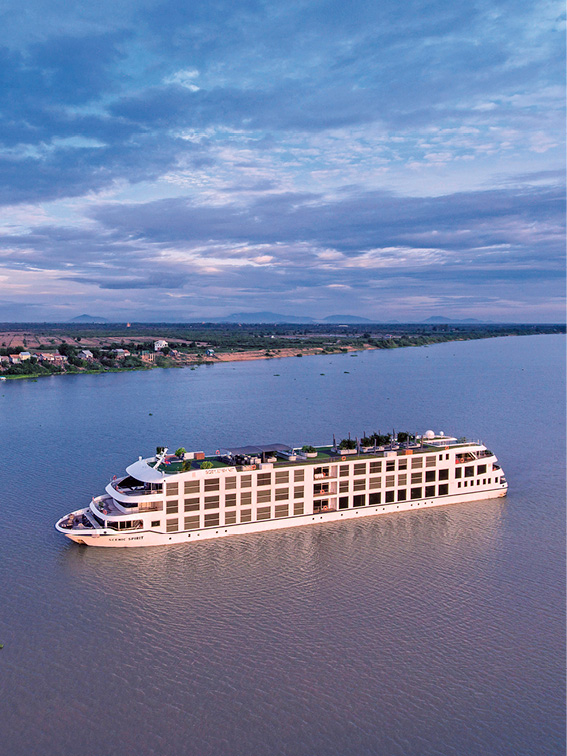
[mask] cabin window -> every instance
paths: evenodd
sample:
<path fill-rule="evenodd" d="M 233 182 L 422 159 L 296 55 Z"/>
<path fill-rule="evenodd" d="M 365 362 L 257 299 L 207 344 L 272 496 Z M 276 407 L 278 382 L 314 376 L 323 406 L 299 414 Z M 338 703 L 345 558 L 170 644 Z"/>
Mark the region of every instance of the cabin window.
<path fill-rule="evenodd" d="M 153 520 L 155 521 L 151 521 L 151 526 L 152 528 L 159 527 L 160 525 L 160 520 Z"/>
<path fill-rule="evenodd" d="M 296 486 L 294 489 L 294 498 L 296 499 L 305 497 L 304 496 L 304 486 Z"/>
<path fill-rule="evenodd" d="M 240 487 L 243 488 L 250 488 L 252 485 L 252 476 L 250 475 L 242 475 L 240 478 Z"/>
<path fill-rule="evenodd" d="M 287 517 L 289 514 L 289 506 L 290 505 L 286 504 L 275 505 L 274 513 L 276 518 L 281 517 Z"/>
<path fill-rule="evenodd" d="M 200 509 L 200 499 L 197 497 L 193 498 L 186 498 L 184 501 L 184 512 L 192 511 L 196 511 Z"/>
<path fill-rule="evenodd" d="M 403 474 L 398 475 L 398 486 L 403 486 L 407 485 L 407 473 L 403 473 Z"/>
<path fill-rule="evenodd" d="M 240 511 L 240 522 L 242 523 L 251 522 L 251 510 L 249 509 L 245 509 Z"/>
<path fill-rule="evenodd" d="M 338 503 L 339 509 L 347 509 L 349 505 L 349 501 L 348 496 L 342 496 L 344 497 L 339 497 Z"/>
<path fill-rule="evenodd" d="M 220 490 L 220 479 L 218 478 L 205 479 L 204 491 L 216 491 Z"/>
<path fill-rule="evenodd" d="M 257 520 L 267 520 L 271 518 L 271 507 L 258 507 L 257 512 Z"/>
<path fill-rule="evenodd" d="M 275 480 L 276 484 L 284 484 L 289 482 L 289 471 L 277 471 L 275 475 Z"/>
<path fill-rule="evenodd" d="M 345 493 L 349 491 L 349 480 L 339 481 L 339 493 Z"/>
<path fill-rule="evenodd" d="M 465 477 L 473 477 L 474 475 L 474 466 L 466 466 L 465 469 Z"/>
<path fill-rule="evenodd" d="M 411 483 L 413 484 L 422 482 L 422 474 L 423 473 L 420 472 L 416 473 L 412 473 L 411 476 Z"/>
<path fill-rule="evenodd" d="M 260 486 L 270 486 L 271 484 L 272 477 L 271 473 L 259 473 L 257 477 L 257 485 Z"/>
<path fill-rule="evenodd" d="M 252 501 L 252 493 L 249 491 L 245 492 L 242 492 L 240 498 L 240 504 L 243 505 L 251 505 Z"/>
<path fill-rule="evenodd" d="M 228 477 L 224 479 L 225 481 L 225 490 L 237 489 L 236 488 L 236 477 Z"/>
<path fill-rule="evenodd" d="M 477 475 L 481 475 L 486 473 L 487 469 L 487 465 L 485 464 L 483 465 L 478 465 L 477 468 Z"/>
<path fill-rule="evenodd" d="M 420 487 L 412 487 L 410 493 L 411 499 L 418 499 L 422 498 L 422 488 Z"/>
<path fill-rule="evenodd" d="M 426 459 L 426 467 L 435 467 L 437 459 L 436 456 L 427 456 Z"/>
<path fill-rule="evenodd" d="M 376 505 L 381 503 L 381 496 L 380 492 L 369 493 L 369 499 L 368 501 L 369 505 Z"/>
<path fill-rule="evenodd" d="M 367 489 L 366 479 L 359 479 L 354 481 L 353 486 L 353 490 L 356 491 L 363 491 Z"/>
<path fill-rule="evenodd" d="M 412 457 L 412 461 L 411 466 L 413 468 L 422 468 L 423 466 L 423 457 Z"/>
<path fill-rule="evenodd" d="M 167 483 L 166 486 L 166 496 L 169 496 L 178 495 L 179 491 L 178 490 L 178 482 L 173 482 L 171 483 Z"/>
<path fill-rule="evenodd" d="M 277 501 L 288 500 L 289 498 L 289 489 L 287 488 L 279 488 L 281 489 L 276 489 L 275 494 L 275 500 Z"/>
<path fill-rule="evenodd" d="M 394 490 L 390 490 L 385 492 L 385 503 L 393 503 L 395 500 L 395 492 Z"/>
<path fill-rule="evenodd" d="M 329 477 L 329 472 L 330 472 L 328 467 L 315 467 L 314 470 L 314 476 L 317 477 Z"/>
<path fill-rule="evenodd" d="M 353 498 L 353 507 L 358 507 L 365 506 L 366 502 L 366 495 L 362 494 L 363 495 L 354 495 Z"/>
<path fill-rule="evenodd" d="M 395 485 L 395 475 L 386 475 L 386 479 L 385 483 L 386 487 L 394 487 Z"/>
<path fill-rule="evenodd" d="M 386 471 L 394 471 L 396 468 L 396 461 L 394 460 L 388 460 L 386 463 Z"/>
<path fill-rule="evenodd" d="M 356 463 L 358 464 L 354 464 L 354 468 L 353 473 L 356 476 L 362 475 L 366 475 L 367 470 L 367 466 L 366 463 Z"/>
<path fill-rule="evenodd" d="M 215 509 L 219 508 L 220 502 L 220 498 L 217 494 L 212 496 L 205 496 L 204 503 L 204 509 Z"/>
<path fill-rule="evenodd" d="M 425 486 L 425 497 L 434 497 L 435 495 L 435 485 Z"/>
<path fill-rule="evenodd" d="M 345 477 L 349 476 L 350 465 L 340 465 L 339 469 L 339 473 L 340 477 Z"/>
<path fill-rule="evenodd" d="M 236 512 L 234 509 L 233 511 L 229 511 L 225 513 L 225 525 L 235 524 L 236 522 Z"/>
<path fill-rule="evenodd" d="M 447 469 L 440 469 L 438 473 L 438 479 L 441 480 L 448 480 L 449 478 L 449 470 Z M 463 468 L 458 468 L 456 472 L 461 472 L 459 471 Z"/>
<path fill-rule="evenodd" d="M 372 489 L 376 489 L 381 487 L 381 478 L 379 477 L 371 477 L 369 480 L 369 488 Z"/>
<path fill-rule="evenodd" d="M 232 507 L 236 506 L 236 493 L 230 493 L 225 495 L 225 506 L 228 507 Z"/>
<path fill-rule="evenodd" d="M 271 501 L 271 497 L 272 495 L 270 490 L 258 490 L 257 493 L 257 502 L 260 503 L 270 502 Z"/>
<path fill-rule="evenodd" d="M 178 527 L 178 518 L 169 518 L 167 519 L 166 520 L 166 532 L 170 533 L 173 532 L 177 532 L 179 528 Z"/>
<path fill-rule="evenodd" d="M 294 480 L 295 482 L 299 482 L 304 481 L 305 477 L 305 471 L 302 469 L 298 470 L 294 470 Z"/>
<path fill-rule="evenodd" d="M 218 512 L 216 513 L 210 513 L 204 515 L 204 527 L 212 527 L 219 526 L 220 520 L 220 516 Z"/>
<path fill-rule="evenodd" d="M 407 490 L 405 489 L 399 489 L 397 493 L 397 500 L 400 501 L 406 501 L 407 499 Z"/>
<path fill-rule="evenodd" d="M 169 501 L 170 500 L 166 501 L 166 514 L 174 514 L 178 512 L 179 508 L 179 503 L 177 499 Z"/>
<path fill-rule="evenodd" d="M 398 462 L 398 470 L 407 470 L 408 464 L 408 463 L 407 459 L 401 458 Z"/>
<path fill-rule="evenodd" d="M 184 493 L 186 494 L 199 493 L 200 489 L 200 480 L 192 480 L 190 481 L 184 481 Z"/>
<path fill-rule="evenodd" d="M 449 492 L 449 488 L 448 484 L 440 484 L 438 488 L 438 494 L 441 495 L 447 495 Z"/>
<path fill-rule="evenodd" d="M 294 515 L 302 515 L 304 512 L 304 506 L 303 502 L 294 502 L 294 506 L 293 511 Z"/>
<path fill-rule="evenodd" d="M 193 516 L 188 516 L 184 518 L 184 526 L 185 530 L 189 530 L 198 529 L 200 526 L 200 519 L 199 515 L 191 515 Z"/>
<path fill-rule="evenodd" d="M 427 470 L 425 474 L 425 480 L 426 482 L 430 482 L 435 481 L 436 477 L 436 471 L 434 470 Z"/>

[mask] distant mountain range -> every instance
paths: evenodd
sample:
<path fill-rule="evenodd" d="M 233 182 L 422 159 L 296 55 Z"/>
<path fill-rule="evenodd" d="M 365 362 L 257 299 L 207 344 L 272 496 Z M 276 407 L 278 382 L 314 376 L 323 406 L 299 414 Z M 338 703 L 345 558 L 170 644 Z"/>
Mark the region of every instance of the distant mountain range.
<path fill-rule="evenodd" d="M 67 322 L 74 323 L 107 323 L 111 321 L 102 317 L 92 316 L 87 314 L 83 314 L 76 317 Z"/>
<path fill-rule="evenodd" d="M 473 318 L 451 318 L 440 316 L 433 316 L 421 322 L 425 323 L 438 324 L 482 324 L 488 321 L 483 321 Z"/>

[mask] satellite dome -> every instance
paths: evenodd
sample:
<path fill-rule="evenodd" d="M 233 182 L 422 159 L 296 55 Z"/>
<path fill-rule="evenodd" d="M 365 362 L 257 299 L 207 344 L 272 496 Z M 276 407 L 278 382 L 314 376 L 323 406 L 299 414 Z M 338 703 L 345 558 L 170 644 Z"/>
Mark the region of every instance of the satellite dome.
<path fill-rule="evenodd" d="M 435 438 L 435 434 L 433 430 L 427 430 L 424 435 L 424 438 L 431 439 Z"/>

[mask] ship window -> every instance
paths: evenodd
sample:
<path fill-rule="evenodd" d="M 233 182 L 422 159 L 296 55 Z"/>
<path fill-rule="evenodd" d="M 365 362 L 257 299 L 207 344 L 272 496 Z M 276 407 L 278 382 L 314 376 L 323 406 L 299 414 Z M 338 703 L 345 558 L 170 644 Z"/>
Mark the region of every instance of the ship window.
<path fill-rule="evenodd" d="M 407 491 L 406 489 L 402 489 L 397 491 L 397 500 L 400 501 L 406 501 L 407 499 Z"/>
<path fill-rule="evenodd" d="M 294 489 L 294 498 L 298 499 L 299 498 L 303 498 L 304 496 L 304 487 L 302 486 L 296 486 Z"/>
<path fill-rule="evenodd" d="M 435 495 L 435 485 L 425 486 L 425 496 L 428 497 L 434 497 Z"/>
<path fill-rule="evenodd" d="M 381 473 L 382 469 L 382 462 L 380 461 L 372 461 L 374 462 L 370 462 L 369 469 L 370 474 L 379 473 Z"/>
<path fill-rule="evenodd" d="M 386 487 L 391 487 L 395 486 L 395 475 L 386 475 L 386 479 L 385 483 Z"/>
<path fill-rule="evenodd" d="M 287 517 L 289 514 L 289 506 L 290 505 L 286 504 L 275 505 L 275 509 L 274 513 L 276 518 L 281 517 Z"/>
<path fill-rule="evenodd" d="M 385 503 L 390 503 L 394 502 L 395 498 L 395 490 L 385 491 Z"/>
<path fill-rule="evenodd" d="M 204 491 L 216 491 L 220 490 L 220 478 L 213 478 L 211 479 L 205 479 Z"/>
<path fill-rule="evenodd" d="M 438 473 L 438 479 L 441 480 L 448 480 L 449 478 L 449 470 L 447 469 L 440 469 Z M 457 471 L 461 469 L 463 468 L 458 468 Z"/>
<path fill-rule="evenodd" d="M 430 482 L 435 481 L 436 477 L 436 471 L 434 470 L 427 470 L 425 474 L 425 478 L 426 482 Z"/>
<path fill-rule="evenodd" d="M 178 512 L 179 508 L 179 503 L 177 499 L 169 501 L 166 501 L 166 513 L 169 514 L 174 514 Z"/>
<path fill-rule="evenodd" d="M 438 488 L 438 494 L 441 495 L 447 495 L 449 491 L 449 488 L 448 484 L 440 484 Z"/>
<path fill-rule="evenodd" d="M 413 457 L 412 460 L 412 465 L 411 463 L 412 468 L 419 468 L 423 467 L 423 457 Z"/>
<path fill-rule="evenodd" d="M 257 491 L 257 502 L 259 503 L 266 502 L 270 502 L 271 500 L 271 495 L 272 495 L 270 490 L 261 490 Z"/>
<path fill-rule="evenodd" d="M 305 477 L 305 471 L 302 469 L 298 470 L 294 470 L 294 480 L 295 482 L 299 482 L 304 481 Z"/>
<path fill-rule="evenodd" d="M 228 477 L 224 479 L 225 481 L 225 490 L 229 490 L 237 488 L 236 487 L 236 477 Z"/>
<path fill-rule="evenodd" d="M 381 502 L 381 496 L 380 492 L 369 493 L 369 505 L 373 505 L 380 504 Z"/>
<path fill-rule="evenodd" d="M 252 476 L 250 475 L 242 475 L 240 478 L 240 487 L 243 488 L 250 488 L 252 484 Z"/>
<path fill-rule="evenodd" d="M 348 507 L 348 496 L 342 496 L 344 497 L 339 497 L 339 509 L 347 509 Z"/>
<path fill-rule="evenodd" d="M 410 495 L 411 499 L 418 499 L 422 498 L 422 488 L 420 487 L 412 487 L 411 490 Z"/>
<path fill-rule="evenodd" d="M 284 484 L 289 482 L 289 471 L 277 471 L 275 475 L 275 480 L 276 484 Z"/>
<path fill-rule="evenodd" d="M 416 473 L 412 473 L 411 476 L 411 483 L 413 484 L 422 482 L 422 474 L 423 473 L 420 472 Z"/>
<path fill-rule="evenodd" d="M 178 495 L 178 482 L 173 482 L 171 483 L 167 483 L 166 486 L 166 496 Z"/>
<path fill-rule="evenodd" d="M 355 480 L 353 486 L 353 490 L 356 491 L 366 490 L 367 486 L 366 481 L 366 479 L 357 479 L 359 480 Z"/>
<path fill-rule="evenodd" d="M 329 477 L 330 472 L 329 467 L 315 467 L 314 470 L 314 476 L 317 477 Z"/>
<path fill-rule="evenodd" d="M 354 507 L 358 507 L 365 506 L 366 502 L 366 495 L 362 494 L 360 495 L 354 495 L 353 498 L 353 505 Z"/>
<path fill-rule="evenodd" d="M 354 476 L 365 475 L 367 471 L 367 467 L 366 463 L 356 463 L 358 464 L 354 464 L 354 468 L 353 472 Z"/>
<path fill-rule="evenodd" d="M 474 475 L 474 466 L 466 466 L 465 469 L 465 477 L 473 477 Z"/>
<path fill-rule="evenodd" d="M 166 519 L 166 532 L 170 533 L 173 532 L 177 532 L 178 530 L 178 518 L 170 518 Z"/>
<path fill-rule="evenodd" d="M 206 496 L 204 502 L 204 509 L 215 509 L 219 508 L 220 502 L 220 498 L 217 494 L 212 496 Z"/>
<path fill-rule="evenodd" d="M 487 470 L 487 468 L 486 464 L 482 465 L 478 465 L 477 468 L 477 475 L 485 474 Z"/>
<path fill-rule="evenodd" d="M 269 507 L 259 507 L 257 510 L 257 520 L 267 520 L 271 518 L 271 507 L 267 506 Z"/>
<path fill-rule="evenodd" d="M 281 489 L 276 489 L 275 494 L 275 500 L 277 501 L 288 500 L 289 498 L 289 489 L 287 488 L 279 488 Z"/>
<path fill-rule="evenodd" d="M 437 459 L 436 456 L 427 456 L 426 459 L 426 467 L 435 467 Z"/>
<path fill-rule="evenodd" d="M 204 515 L 204 527 L 210 527 L 219 526 L 220 520 L 220 516 L 218 512 L 216 513 L 209 513 Z"/>
<path fill-rule="evenodd" d="M 349 491 L 349 480 L 339 481 L 339 493 L 345 493 Z"/>
<path fill-rule="evenodd" d="M 461 478 L 462 476 L 462 468 L 459 467 L 455 469 L 455 477 L 457 478 Z"/>
<path fill-rule="evenodd" d="M 407 485 L 407 473 L 402 474 L 398 475 L 398 486 L 403 486 Z"/>
<path fill-rule="evenodd" d="M 233 511 L 229 511 L 225 513 L 225 525 L 234 524 L 236 523 L 236 512 L 234 509 Z"/>
<path fill-rule="evenodd" d="M 252 502 L 252 493 L 249 491 L 241 493 L 240 502 L 241 505 L 250 505 Z"/>
<path fill-rule="evenodd" d="M 236 493 L 230 493 L 225 495 L 225 506 L 227 507 L 231 507 L 236 506 Z"/>
<path fill-rule="evenodd" d="M 408 460 L 406 459 L 399 459 L 398 464 L 398 470 L 407 470 L 408 464 Z"/>
<path fill-rule="evenodd" d="M 259 473 L 257 477 L 257 485 L 260 486 L 270 486 L 271 484 L 272 477 L 271 473 Z"/>
<path fill-rule="evenodd" d="M 390 460 L 386 462 L 386 471 L 391 471 L 395 470 L 396 465 L 396 461 L 394 460 Z"/>
<path fill-rule="evenodd" d="M 184 518 L 184 526 L 185 530 L 199 529 L 200 525 L 200 519 L 199 515 L 191 515 L 193 516 L 188 516 Z"/>
<path fill-rule="evenodd" d="M 199 493 L 200 489 L 200 480 L 196 480 L 192 481 L 184 481 L 184 493 L 186 494 L 195 493 Z"/>
<path fill-rule="evenodd" d="M 350 466 L 348 465 L 340 465 L 339 469 L 340 477 L 345 477 L 349 475 Z"/>
<path fill-rule="evenodd" d="M 304 512 L 304 506 L 303 502 L 295 502 L 293 511 L 294 515 L 302 515 Z"/>
<path fill-rule="evenodd" d="M 151 526 L 152 528 L 161 526 L 160 525 L 160 520 L 153 520 L 155 521 L 151 521 Z"/>
<path fill-rule="evenodd" d="M 369 480 L 369 488 L 372 489 L 376 489 L 381 487 L 381 478 L 379 477 L 371 477 Z"/>
<path fill-rule="evenodd" d="M 251 510 L 249 509 L 244 509 L 246 510 L 241 510 L 240 515 L 240 522 L 243 523 L 247 522 L 251 522 Z"/>
<path fill-rule="evenodd" d="M 462 483 L 460 480 L 457 484 L 458 488 L 461 488 L 462 487 Z"/>

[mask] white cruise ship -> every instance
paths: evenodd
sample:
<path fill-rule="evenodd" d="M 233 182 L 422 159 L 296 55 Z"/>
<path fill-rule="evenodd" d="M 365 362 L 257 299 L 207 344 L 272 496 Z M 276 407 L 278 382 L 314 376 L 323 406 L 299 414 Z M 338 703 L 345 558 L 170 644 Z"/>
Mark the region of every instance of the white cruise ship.
<path fill-rule="evenodd" d="M 228 449 L 211 457 L 197 451 L 168 456 L 167 449 L 160 449 L 154 457 L 139 460 L 126 468 L 127 476 L 110 481 L 104 494 L 92 499 L 89 506 L 67 514 L 56 523 L 55 529 L 77 543 L 105 547 L 127 547 L 165 545 L 373 515 L 379 515 L 503 496 L 507 493 L 507 482 L 494 454 L 479 442 L 471 442 L 427 431 L 424 435 L 402 444 L 392 443 L 378 447 L 375 434 L 373 447 L 363 447 L 358 443 L 342 443 L 349 449 L 335 445 L 295 449 L 279 443 Z"/>

